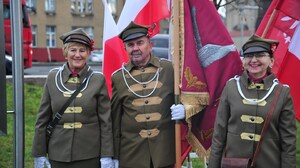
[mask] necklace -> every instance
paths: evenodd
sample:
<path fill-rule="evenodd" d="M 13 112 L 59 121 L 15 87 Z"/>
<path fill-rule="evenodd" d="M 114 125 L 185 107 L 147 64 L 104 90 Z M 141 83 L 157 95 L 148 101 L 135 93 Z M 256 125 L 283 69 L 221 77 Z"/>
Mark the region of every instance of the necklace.
<path fill-rule="evenodd" d="M 123 79 L 127 87 L 132 93 L 138 97 L 143 98 L 145 98 L 151 96 L 153 94 L 157 87 L 159 76 L 159 68 L 157 68 L 157 70 L 155 74 L 150 80 L 145 82 L 141 82 L 134 78 L 130 73 L 124 66 L 123 64 L 122 67 L 122 73 Z M 154 80 L 156 77 L 156 82 L 154 87 L 150 93 L 146 95 L 141 95 L 132 90 L 129 85 L 127 81 L 125 76 L 125 72 L 129 75 L 132 80 L 133 80 L 137 83 L 141 85 L 148 84 Z"/>
<path fill-rule="evenodd" d="M 63 83 L 62 76 L 62 72 L 65 66 L 64 64 L 63 66 L 59 68 L 55 76 L 55 83 L 57 88 L 60 92 L 65 93 L 66 91 L 72 94 L 77 90 L 71 90 L 64 85 Z M 81 82 L 85 82 L 87 79 L 87 82 L 86 82 L 84 87 L 83 88 L 80 92 L 82 92 L 86 89 L 90 79 L 94 72 L 92 72 L 89 76 L 85 77 L 83 81 Z M 88 67 L 88 72 L 90 69 L 90 67 Z M 60 85 L 58 84 L 59 82 L 60 84 Z M 62 88 L 60 86 L 61 84 Z"/>
<path fill-rule="evenodd" d="M 245 97 L 241 89 L 239 80 L 240 78 L 239 76 L 235 76 L 234 78 L 236 81 L 237 86 L 239 94 L 241 95 L 243 99 L 244 99 L 248 102 L 253 105 L 256 105 L 260 103 L 266 99 L 272 92 L 274 89 L 277 84 L 278 86 L 278 79 L 274 79 L 273 82 L 272 86 L 271 87 L 265 96 L 261 99 L 256 100 L 250 99 Z"/>

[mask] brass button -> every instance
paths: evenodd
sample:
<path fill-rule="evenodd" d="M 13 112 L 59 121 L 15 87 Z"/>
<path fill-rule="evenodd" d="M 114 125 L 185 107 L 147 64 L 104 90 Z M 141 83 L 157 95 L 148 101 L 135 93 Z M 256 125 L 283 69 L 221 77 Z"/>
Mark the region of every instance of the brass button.
<path fill-rule="evenodd" d="M 147 131 L 148 136 L 152 135 L 151 134 L 151 131 Z"/>
<path fill-rule="evenodd" d="M 253 135 L 249 135 L 249 138 L 252 139 L 253 139 Z"/>
<path fill-rule="evenodd" d="M 146 84 L 143 84 L 143 88 L 146 88 Z"/>
<path fill-rule="evenodd" d="M 147 100 L 146 99 L 145 104 L 148 104 L 150 102 Z"/>
<path fill-rule="evenodd" d="M 145 69 L 143 68 L 140 70 L 143 72 L 145 72 Z"/>
<path fill-rule="evenodd" d="M 146 119 L 149 120 L 150 118 L 149 114 L 148 116 L 147 114 Z"/>
<path fill-rule="evenodd" d="M 249 119 L 253 122 L 255 119 L 252 117 Z"/>

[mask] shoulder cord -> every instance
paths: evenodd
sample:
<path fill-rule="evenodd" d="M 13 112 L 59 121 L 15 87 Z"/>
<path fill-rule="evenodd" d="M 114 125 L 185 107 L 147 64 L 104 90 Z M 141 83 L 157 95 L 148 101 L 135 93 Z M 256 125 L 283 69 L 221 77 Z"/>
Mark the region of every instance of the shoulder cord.
<path fill-rule="evenodd" d="M 71 90 L 66 87 L 63 83 L 62 80 L 63 82 L 62 77 L 62 72 L 64 68 L 65 65 L 61 66 L 63 67 L 60 67 L 56 74 L 55 79 L 55 83 L 57 88 L 60 92 L 64 93 L 66 91 L 63 91 L 63 89 L 64 89 L 70 93 L 74 93 L 75 91 L 76 90 Z M 91 77 L 94 72 L 93 71 L 90 75 L 85 78 L 84 79 L 82 82 L 83 83 L 85 82 L 85 86 L 82 88 L 80 92 L 82 92 L 86 89 L 88 84 Z M 58 84 L 58 78 L 60 81 L 60 83 L 62 87 L 64 88 L 62 89 Z M 89 66 L 88 70 L 89 72 L 91 68 Z M 86 83 L 85 81 L 86 79 L 87 81 Z"/>
<path fill-rule="evenodd" d="M 122 69 L 124 72 L 125 70 L 127 74 L 128 73 L 131 78 L 137 83 L 143 85 L 144 84 L 148 84 L 154 80 L 155 78 L 155 76 L 156 78 L 158 74 L 159 76 L 159 67 L 157 70 L 154 76 L 153 77 L 153 78 L 146 82 L 141 82 L 134 78 L 130 73 L 124 66 L 125 65 L 122 65 Z M 125 72 L 121 73 L 124 74 L 124 73 Z"/>
<path fill-rule="evenodd" d="M 86 82 L 87 84 L 87 77 L 86 77 L 81 84 L 75 91 L 76 92 L 72 93 L 71 97 L 67 100 L 58 112 L 56 112 L 55 116 L 51 122 L 50 122 L 46 128 L 46 133 L 48 137 L 48 140 L 50 136 L 51 138 L 51 135 L 54 129 L 58 123 L 59 121 L 62 117 L 65 111 L 65 110 L 70 104 L 82 89 L 84 86 Z M 91 76 L 92 72 L 90 69 L 87 73 L 87 76 Z"/>
<path fill-rule="evenodd" d="M 127 87 L 132 93 L 138 97 L 143 98 L 149 97 L 149 96 L 153 94 L 157 87 L 159 76 L 159 67 L 157 70 L 154 76 L 153 77 L 153 78 L 146 82 L 141 82 L 137 80 L 131 75 L 129 71 L 128 72 L 124 66 L 123 64 L 122 66 L 122 73 L 123 79 Z M 125 70 L 127 74 L 128 73 L 131 78 L 132 79 L 137 83 L 142 85 L 144 84 L 148 84 L 154 80 L 156 77 L 156 81 L 155 86 L 151 92 L 149 94 L 145 95 L 141 95 L 132 90 L 128 84 L 125 76 L 125 72 L 124 72 Z"/>
<path fill-rule="evenodd" d="M 273 82 L 272 86 L 271 87 L 265 96 L 261 99 L 257 100 L 253 100 L 245 97 L 241 89 L 239 80 L 240 78 L 239 76 L 235 76 L 234 78 L 236 81 L 237 86 L 239 94 L 241 95 L 241 97 L 251 104 L 254 105 L 256 105 L 263 101 L 271 94 L 274 89 L 277 84 L 278 86 L 278 79 L 274 79 Z"/>

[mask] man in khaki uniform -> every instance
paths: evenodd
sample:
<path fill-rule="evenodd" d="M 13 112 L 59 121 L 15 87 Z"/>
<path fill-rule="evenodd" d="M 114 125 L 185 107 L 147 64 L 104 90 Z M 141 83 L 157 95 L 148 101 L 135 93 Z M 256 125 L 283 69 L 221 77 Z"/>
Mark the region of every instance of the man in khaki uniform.
<path fill-rule="evenodd" d="M 131 61 L 115 72 L 112 76 L 112 86 L 113 90 L 112 103 L 112 112 L 114 143 L 114 159 L 119 161 L 121 168 L 159 168 L 163 167 L 170 168 L 174 166 L 175 160 L 175 143 L 174 120 L 185 118 L 183 105 L 174 105 L 174 90 L 173 67 L 171 62 L 167 60 L 157 58 L 151 54 L 152 45 L 148 36 L 148 28 L 131 22 L 118 36 L 123 40 L 125 48 L 129 56 Z"/>

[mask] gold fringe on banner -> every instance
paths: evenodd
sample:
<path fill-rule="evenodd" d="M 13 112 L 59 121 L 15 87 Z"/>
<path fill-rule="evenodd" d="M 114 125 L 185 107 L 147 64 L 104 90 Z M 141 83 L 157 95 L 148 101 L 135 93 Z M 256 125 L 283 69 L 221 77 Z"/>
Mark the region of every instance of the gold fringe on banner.
<path fill-rule="evenodd" d="M 205 160 L 204 158 L 209 156 L 210 150 L 205 150 L 205 149 L 201 144 L 197 138 L 192 132 L 192 117 L 201 112 L 209 103 L 209 93 L 207 92 L 181 92 L 180 95 L 180 99 L 181 103 L 185 106 L 186 114 L 186 121 L 188 124 L 188 134 L 187 132 L 186 138 L 188 142 L 192 147 L 201 160 Z M 179 9 L 180 7 L 179 18 L 179 42 L 180 40 L 179 46 L 180 72 L 180 80 L 179 82 L 181 87 L 182 84 L 182 80 L 181 82 L 182 77 L 187 74 L 187 69 L 185 70 L 183 69 L 184 57 L 184 52 L 185 48 L 184 47 L 185 43 L 184 28 L 184 0 L 180 0 L 179 5 L 180 3 Z M 203 139 L 204 138 L 208 135 L 210 131 L 206 133 L 201 133 Z M 212 129 L 211 132 L 212 134 Z"/>

